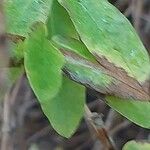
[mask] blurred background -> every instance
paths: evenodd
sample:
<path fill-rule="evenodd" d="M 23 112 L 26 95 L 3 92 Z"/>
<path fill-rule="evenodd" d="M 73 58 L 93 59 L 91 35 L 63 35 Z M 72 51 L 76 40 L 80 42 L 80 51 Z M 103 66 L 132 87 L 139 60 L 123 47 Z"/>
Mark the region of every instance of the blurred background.
<path fill-rule="evenodd" d="M 40 106 L 33 93 L 29 85 L 25 75 L 21 77 L 13 87 L 11 90 L 9 87 L 9 83 L 5 81 L 7 69 L 4 70 L 0 70 L 0 94 L 1 92 L 0 101 L 0 144 L 1 150 L 100 150 L 100 143 L 97 138 L 91 135 L 84 119 L 82 121 L 76 133 L 70 139 L 66 139 L 58 135 L 52 128 L 49 124 L 47 119 L 42 112 Z M 118 150 L 121 150 L 122 146 L 128 141 L 133 139 L 140 140 L 150 140 L 150 131 L 139 127 L 127 120 L 119 114 L 111 109 L 104 103 L 97 98 L 95 92 L 87 88 L 87 100 L 89 108 L 94 112 L 101 114 L 107 130 L 109 134 L 112 138 Z M 110 2 L 118 8 L 131 22 L 135 28 L 141 39 L 150 54 L 150 0 L 110 0 Z M 7 51 L 2 51 L 5 47 L 5 39 L 3 35 L 4 26 L 3 21 L 4 20 L 3 15 L 1 9 L 0 10 L 0 63 L 5 63 L 7 59 Z"/>

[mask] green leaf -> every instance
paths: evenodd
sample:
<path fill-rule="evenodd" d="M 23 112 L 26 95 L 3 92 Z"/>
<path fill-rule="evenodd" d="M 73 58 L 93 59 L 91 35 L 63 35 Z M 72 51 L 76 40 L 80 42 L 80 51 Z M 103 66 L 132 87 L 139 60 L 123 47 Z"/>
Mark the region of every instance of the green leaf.
<path fill-rule="evenodd" d="M 150 102 L 134 101 L 136 100 L 130 99 L 131 100 L 126 99 L 122 99 L 117 97 L 111 96 L 107 96 L 106 99 L 107 104 L 128 119 L 138 125 L 144 128 L 146 128 L 150 129 L 150 117 L 149 112 L 150 114 Z"/>
<path fill-rule="evenodd" d="M 19 66 L 23 65 L 24 53 L 24 42 L 20 40 L 20 41 L 17 42 L 19 43 L 14 43 L 10 41 L 9 40 L 8 46 L 9 44 L 9 49 L 10 61 L 10 65 L 13 66 Z"/>
<path fill-rule="evenodd" d="M 95 62 L 96 62 L 96 61 L 93 55 L 91 54 L 83 43 L 76 39 L 67 37 L 68 38 L 62 37 L 64 36 L 56 35 L 58 36 L 53 36 L 52 39 L 53 44 L 59 49 L 61 50 L 62 49 L 65 51 L 67 51 L 75 53 L 80 56 L 90 61 Z"/>
<path fill-rule="evenodd" d="M 82 40 L 85 44 L 91 53 L 96 56 L 97 60 L 107 66 L 107 61 L 115 65 L 116 67 L 124 69 L 129 76 L 134 78 L 141 83 L 145 82 L 149 78 L 150 72 L 150 62 L 148 54 L 140 40 L 135 31 L 127 19 L 112 5 L 106 0 L 59 0 L 60 3 L 65 7 L 69 14 Z M 105 57 L 105 62 L 102 61 Z"/>
<path fill-rule="evenodd" d="M 53 1 L 50 14 L 48 19 L 47 26 L 49 34 L 49 38 L 50 40 L 52 36 L 57 35 L 67 36 L 71 37 L 78 38 L 78 36 L 74 26 L 73 25 L 73 24 L 66 10 L 59 4 L 57 0 L 53 0 Z"/>
<path fill-rule="evenodd" d="M 125 145 L 123 148 L 123 150 L 150 150 L 150 143 L 142 142 L 131 141 L 126 144 Z"/>
<path fill-rule="evenodd" d="M 51 100 L 44 103 L 42 103 L 42 107 L 43 111 L 49 120 L 54 129 L 61 135 L 68 138 L 73 134 L 78 126 L 81 119 L 83 115 L 84 111 L 85 93 L 85 88 L 82 86 L 64 77 L 62 86 L 58 94 L 52 99 Z"/>
<path fill-rule="evenodd" d="M 27 33 L 30 32 L 30 28 L 35 22 L 39 22 L 40 21 L 44 23 L 45 23 L 48 16 L 51 5 L 52 0 L 6 0 L 4 4 L 5 8 L 6 19 L 7 31 L 9 33 L 22 36 L 27 36 Z"/>
<path fill-rule="evenodd" d="M 66 63 L 65 64 L 65 73 L 66 71 L 68 76 L 69 75 L 71 79 L 83 84 L 88 87 L 89 87 L 99 92 L 107 94 L 108 93 L 112 90 L 110 86 L 117 81 L 114 78 L 108 75 L 100 68 L 99 68 L 93 64 L 90 63 L 83 59 L 76 59 L 75 57 L 65 56 Z"/>
<path fill-rule="evenodd" d="M 62 73 L 61 69 L 64 63 L 64 59 L 62 54 L 56 49 L 55 49 L 49 41 L 45 38 L 46 34 L 45 30 L 45 26 L 41 25 L 39 25 L 31 35 L 31 36 L 26 39 L 25 44 L 25 53 L 24 57 L 25 69 L 31 86 L 36 95 L 40 102 L 48 101 L 49 100 L 53 98 L 57 93 L 58 92 L 61 85 L 61 80 L 62 78 L 61 73 Z"/>
<path fill-rule="evenodd" d="M 149 100 L 149 96 L 148 94 L 144 95 L 145 93 L 142 88 L 137 82 L 132 79 L 128 78 L 125 76 L 119 79 L 115 77 L 114 77 L 112 73 L 108 73 L 109 71 L 96 61 L 93 55 L 89 53 L 88 49 L 86 47 L 83 43 L 76 39 L 70 38 L 66 38 L 59 35 L 60 36 L 53 36 L 52 39 L 53 44 L 65 55 L 65 59 L 66 61 L 64 69 L 67 74 L 71 77 L 71 79 L 83 84 L 95 90 L 104 94 L 115 95 L 122 97 L 128 98 L 130 97 L 141 100 L 139 99 Z M 126 83 L 130 83 L 129 85 Z M 119 75 L 118 71 L 117 72 Z"/>
<path fill-rule="evenodd" d="M 108 75 L 107 74 L 102 68 L 98 67 L 98 65 L 94 57 L 88 50 L 84 44 L 78 40 L 73 38 L 66 38 L 62 36 L 58 35 L 52 37 L 52 41 L 55 46 L 63 52 L 64 52 L 65 58 L 65 71 L 71 78 L 77 82 L 81 83 L 90 87 L 100 92 L 108 93 L 107 92 L 112 83 L 117 81 L 112 77 Z"/>

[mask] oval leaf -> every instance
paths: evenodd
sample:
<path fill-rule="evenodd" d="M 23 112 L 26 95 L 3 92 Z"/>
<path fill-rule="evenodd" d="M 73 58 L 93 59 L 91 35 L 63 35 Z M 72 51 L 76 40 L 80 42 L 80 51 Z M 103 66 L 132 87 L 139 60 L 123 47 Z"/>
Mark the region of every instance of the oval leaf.
<path fill-rule="evenodd" d="M 131 141 L 126 144 L 125 145 L 123 148 L 123 150 L 150 150 L 150 143 L 142 142 Z"/>
<path fill-rule="evenodd" d="M 125 117 L 127 118 L 136 124 L 142 127 L 150 129 L 150 114 L 149 116 L 150 110 L 150 102 L 135 101 L 131 99 L 130 100 L 126 99 L 122 99 L 117 97 L 111 96 L 107 96 L 106 99 L 107 104 L 121 114 Z"/>
<path fill-rule="evenodd" d="M 49 100 L 54 97 L 57 93 L 61 84 L 61 69 L 63 65 L 64 61 L 64 59 L 61 53 L 54 48 L 51 44 L 45 37 L 45 26 L 39 25 L 31 35 L 25 42 L 25 54 L 24 58 L 25 68 L 30 84 L 33 90 L 40 101 L 41 102 Z"/>
<path fill-rule="evenodd" d="M 85 88 L 82 86 L 64 77 L 62 86 L 59 92 L 54 98 L 49 101 L 46 102 L 41 104 L 43 111 L 49 120 L 55 130 L 61 135 L 68 138 L 72 135 L 78 126 L 81 119 L 83 115 L 84 111 L 85 93 Z"/>
<path fill-rule="evenodd" d="M 148 54 L 140 40 L 135 31 L 127 19 L 112 5 L 106 0 L 58 0 L 66 9 L 69 13 L 74 24 L 82 40 L 85 44 L 91 53 L 96 56 L 97 60 L 112 71 L 115 70 L 108 65 L 108 61 L 114 65 L 119 69 L 120 68 L 124 69 L 129 76 L 134 78 L 141 83 L 145 82 L 149 78 L 150 72 L 150 62 Z M 117 75 L 117 70 L 116 73 Z"/>
<path fill-rule="evenodd" d="M 144 91 L 143 90 L 142 86 L 135 80 L 131 79 L 126 76 L 121 77 L 120 79 L 115 77 L 110 71 L 108 74 L 108 69 L 102 65 L 97 62 L 92 54 L 91 54 L 83 43 L 76 39 L 70 38 L 66 38 L 59 35 L 60 36 L 53 36 L 52 39 L 53 44 L 60 50 L 62 51 L 62 52 L 65 56 L 66 63 L 65 64 L 65 71 L 71 78 L 72 79 L 87 86 L 89 86 L 97 91 L 102 93 L 105 94 L 113 95 L 126 98 L 133 98 L 141 100 L 142 99 L 148 101 L 150 98 L 149 94 Z M 147 87 L 146 86 L 147 92 L 149 87 Z M 118 71 L 117 72 L 119 75 Z M 126 84 L 129 83 L 131 84 Z"/>

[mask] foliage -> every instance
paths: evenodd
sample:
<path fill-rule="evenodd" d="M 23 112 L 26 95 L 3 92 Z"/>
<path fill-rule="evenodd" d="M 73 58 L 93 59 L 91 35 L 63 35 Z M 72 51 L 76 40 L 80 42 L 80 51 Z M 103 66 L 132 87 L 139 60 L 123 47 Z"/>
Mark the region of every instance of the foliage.
<path fill-rule="evenodd" d="M 6 0 L 4 6 L 5 6 L 5 10 L 7 27 L 7 32 L 12 34 L 24 36 L 28 36 L 27 35 L 30 30 L 30 28 L 35 22 L 40 21 L 44 23 L 45 23 L 48 16 L 52 1 L 53 0 L 25 0 L 27 1 L 19 0 Z"/>
<path fill-rule="evenodd" d="M 24 63 L 27 76 L 32 87 L 36 95 L 41 103 L 45 101 L 48 101 L 56 95 L 59 90 L 61 86 L 61 77 L 62 79 L 61 71 L 64 61 L 63 56 L 59 51 L 58 52 L 45 37 L 46 35 L 45 26 L 41 25 L 39 25 L 33 32 L 25 41 L 24 52 Z"/>
<path fill-rule="evenodd" d="M 146 115 L 149 114 L 150 110 L 149 102 L 137 101 L 129 100 L 125 99 L 121 99 L 117 97 L 112 96 L 108 96 L 107 98 L 107 102 L 109 106 L 116 110 L 121 114 L 126 117 L 133 122 L 141 126 L 149 129 L 150 127 L 150 115 Z"/>
<path fill-rule="evenodd" d="M 150 148 L 150 144 L 145 142 L 141 142 L 131 141 L 126 144 L 125 145 L 123 149 L 124 150 L 149 150 Z"/>
<path fill-rule="evenodd" d="M 17 36 L 21 39 L 26 39 L 18 43 L 12 58 L 18 60 L 25 59 L 23 64 L 30 84 L 41 105 L 43 111 L 56 131 L 63 136 L 68 138 L 73 134 L 79 123 L 83 115 L 85 99 L 85 88 L 77 83 L 82 83 L 85 87 L 89 87 L 97 91 L 106 95 L 105 102 L 124 116 L 139 125 L 146 128 L 150 128 L 149 116 L 148 115 L 150 111 L 150 96 L 148 92 L 147 80 L 149 79 L 150 71 L 150 60 L 147 52 L 132 26 L 126 18 L 113 6 L 106 0 L 58 0 L 32 0 L 28 1 L 18 0 L 6 0 L 4 6 L 5 8 L 7 28 L 7 34 L 9 34 L 13 37 Z M 71 80 L 68 79 L 69 76 Z"/>
<path fill-rule="evenodd" d="M 84 111 L 84 106 L 85 92 L 85 88 L 82 86 L 74 82 L 69 80 L 68 78 L 64 77 L 63 79 L 62 86 L 60 90 L 56 96 L 50 100 L 41 104 L 43 111 L 50 121 L 52 125 L 58 133 L 59 133 L 65 137 L 69 137 L 73 134 L 79 123 L 83 115 Z"/>

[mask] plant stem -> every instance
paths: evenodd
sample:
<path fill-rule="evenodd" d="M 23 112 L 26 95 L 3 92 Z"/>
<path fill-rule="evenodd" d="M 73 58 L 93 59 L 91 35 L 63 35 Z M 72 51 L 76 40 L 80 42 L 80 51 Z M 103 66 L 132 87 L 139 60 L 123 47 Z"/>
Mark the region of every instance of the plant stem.
<path fill-rule="evenodd" d="M 85 105 L 85 119 L 89 127 L 89 128 L 99 140 L 103 147 L 103 150 L 116 150 L 116 149 L 113 143 L 106 130 L 103 123 L 101 116 L 96 113 L 92 113 L 89 109 L 87 105 Z"/>

